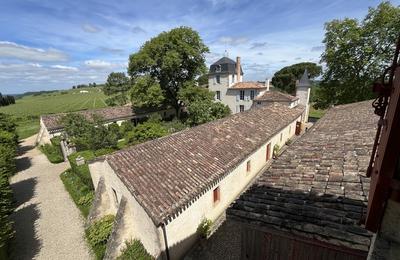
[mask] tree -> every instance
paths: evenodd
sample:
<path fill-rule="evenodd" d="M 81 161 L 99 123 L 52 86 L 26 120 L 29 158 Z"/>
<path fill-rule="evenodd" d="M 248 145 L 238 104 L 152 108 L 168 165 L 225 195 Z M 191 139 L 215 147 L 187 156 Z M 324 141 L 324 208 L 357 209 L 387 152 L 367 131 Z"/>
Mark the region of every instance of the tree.
<path fill-rule="evenodd" d="M 168 129 L 166 128 L 158 122 L 157 122 L 153 120 L 149 120 L 145 122 L 136 126 L 132 131 L 128 132 L 125 138 L 128 143 L 131 143 L 136 144 L 162 137 L 168 135 Z"/>
<path fill-rule="evenodd" d="M 214 94 L 207 89 L 198 87 L 188 83 L 185 87 L 180 90 L 178 95 L 179 99 L 183 101 L 187 108 L 188 112 L 188 123 L 191 125 L 197 125 L 201 124 L 217 119 L 222 118 L 230 114 L 230 109 L 225 105 L 219 102 L 214 102 L 213 100 Z"/>
<path fill-rule="evenodd" d="M 175 108 L 177 115 L 182 105 L 178 97 L 178 92 L 186 82 L 195 80 L 198 76 L 206 72 L 205 59 L 205 53 L 209 51 L 207 46 L 205 45 L 197 32 L 188 27 L 180 27 L 160 34 L 156 37 L 151 39 L 144 44 L 137 53 L 131 55 L 129 61 L 128 73 L 134 81 L 138 76 L 148 75 L 159 83 L 164 95 L 167 103 Z"/>
<path fill-rule="evenodd" d="M 296 91 L 295 82 L 300 79 L 306 68 L 310 78 L 314 78 L 319 76 L 322 72 L 322 67 L 314 63 L 308 62 L 302 62 L 304 63 L 299 63 L 288 66 L 283 68 L 275 73 L 271 81 L 274 87 L 276 87 L 286 92 L 294 95 Z"/>
<path fill-rule="evenodd" d="M 141 76 L 136 78 L 130 93 L 132 105 L 133 107 L 142 108 L 156 108 L 160 107 L 163 103 L 165 99 L 164 94 L 159 84 L 156 80 L 147 75 Z"/>
<path fill-rule="evenodd" d="M 326 69 L 323 75 L 321 85 L 317 92 L 316 102 L 315 107 L 324 108 L 332 105 L 348 103 L 360 101 L 372 98 L 374 96 L 372 92 L 372 84 L 382 73 L 384 68 L 390 65 L 394 51 L 396 40 L 399 35 L 400 27 L 400 7 L 396 7 L 387 2 L 383 2 L 375 8 L 370 8 L 368 13 L 364 19 L 360 22 L 355 19 L 332 20 L 325 25 L 325 37 L 323 41 L 325 44 L 325 50 L 322 56 L 322 62 L 326 63 Z"/>
<path fill-rule="evenodd" d="M 107 95 L 110 96 L 106 101 L 108 105 L 123 105 L 127 103 L 128 101 L 127 95 L 128 91 L 131 87 L 130 80 L 123 72 L 113 72 L 111 73 L 110 73 L 105 84 L 103 88 L 103 92 Z M 96 84 L 94 83 L 93 83 L 95 88 Z"/>

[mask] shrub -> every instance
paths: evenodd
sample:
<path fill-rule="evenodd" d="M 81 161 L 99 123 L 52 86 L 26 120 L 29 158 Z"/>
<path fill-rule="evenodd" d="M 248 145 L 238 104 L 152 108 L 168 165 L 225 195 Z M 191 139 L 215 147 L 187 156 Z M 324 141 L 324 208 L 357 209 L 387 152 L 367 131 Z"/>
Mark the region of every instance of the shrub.
<path fill-rule="evenodd" d="M 273 153 L 274 157 L 278 156 L 279 150 L 280 150 L 280 146 L 277 144 L 275 144 L 273 148 Z"/>
<path fill-rule="evenodd" d="M 128 132 L 132 130 L 133 130 L 134 126 L 131 121 L 125 121 L 121 124 L 120 129 L 121 138 L 122 137 Z"/>
<path fill-rule="evenodd" d="M 57 146 L 50 144 L 45 144 L 40 147 L 40 149 L 46 156 L 51 163 L 60 163 L 64 161 L 63 154 L 62 156 L 61 148 L 58 146 Z"/>
<path fill-rule="evenodd" d="M 92 193 L 87 193 L 87 194 L 83 196 L 78 199 L 78 204 L 82 206 L 90 206 L 94 198 L 94 194 Z"/>
<path fill-rule="evenodd" d="M 130 132 L 128 132 L 125 138 L 128 143 L 132 143 L 136 144 L 139 143 L 158 138 L 164 136 L 168 134 L 168 130 L 162 125 L 158 122 L 149 122 L 147 121 L 137 126 Z"/>
<path fill-rule="evenodd" d="M 84 158 L 86 162 L 90 160 L 95 158 L 95 155 L 93 151 L 87 150 L 88 151 L 83 151 L 74 153 L 69 156 L 68 157 L 69 163 L 70 161 L 71 168 L 74 174 L 79 178 L 83 185 L 87 186 L 90 190 L 94 190 L 94 189 L 90 173 L 90 171 L 87 164 L 86 163 L 82 165 L 78 166 L 76 163 L 76 158 L 80 156 Z"/>
<path fill-rule="evenodd" d="M 288 146 L 292 143 L 292 140 L 290 139 L 288 139 L 285 144 Z"/>
<path fill-rule="evenodd" d="M 113 152 L 117 150 L 114 148 L 102 148 L 100 149 L 95 151 L 94 154 L 97 157 L 112 153 Z M 117 146 L 118 148 L 118 145 Z"/>
<path fill-rule="evenodd" d="M 211 234 L 212 221 L 208 219 L 203 219 L 199 225 L 197 229 L 198 235 L 199 233 L 201 237 L 206 238 Z"/>
<path fill-rule="evenodd" d="M 154 259 L 146 250 L 140 240 L 135 239 L 130 241 L 125 242 L 126 246 L 122 253 L 117 259 L 120 260 L 128 260 L 132 259 L 139 260 L 150 260 Z"/>
<path fill-rule="evenodd" d="M 86 230 L 86 237 L 89 244 L 92 248 L 95 254 L 97 259 L 103 259 L 105 253 L 106 247 L 107 242 L 111 234 L 115 217 L 115 216 L 111 215 L 107 215 L 95 222 L 88 228 Z"/>

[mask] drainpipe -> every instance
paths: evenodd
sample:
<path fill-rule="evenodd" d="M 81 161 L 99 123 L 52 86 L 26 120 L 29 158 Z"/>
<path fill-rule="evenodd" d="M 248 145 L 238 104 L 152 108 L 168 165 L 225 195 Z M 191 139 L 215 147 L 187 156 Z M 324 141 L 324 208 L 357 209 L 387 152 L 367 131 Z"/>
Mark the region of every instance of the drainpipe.
<path fill-rule="evenodd" d="M 166 228 L 165 230 L 165 225 L 163 222 L 161 225 L 162 227 L 164 239 L 166 251 L 166 254 L 167 260 L 170 260 L 169 250 L 167 237 Z"/>

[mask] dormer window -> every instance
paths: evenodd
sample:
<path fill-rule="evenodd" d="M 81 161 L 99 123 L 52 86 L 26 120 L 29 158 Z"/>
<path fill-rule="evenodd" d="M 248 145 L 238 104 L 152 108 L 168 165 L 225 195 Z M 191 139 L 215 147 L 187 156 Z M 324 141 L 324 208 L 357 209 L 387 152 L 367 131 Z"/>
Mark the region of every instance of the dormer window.
<path fill-rule="evenodd" d="M 221 65 L 217 65 L 216 68 L 216 72 L 221 72 Z"/>

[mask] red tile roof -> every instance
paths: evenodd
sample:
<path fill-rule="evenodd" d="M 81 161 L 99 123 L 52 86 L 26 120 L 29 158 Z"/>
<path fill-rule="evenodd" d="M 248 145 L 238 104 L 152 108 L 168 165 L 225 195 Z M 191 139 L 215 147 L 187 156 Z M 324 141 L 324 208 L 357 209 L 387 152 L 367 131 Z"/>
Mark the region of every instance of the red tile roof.
<path fill-rule="evenodd" d="M 257 82 L 238 82 L 231 86 L 230 89 L 264 89 L 266 88 L 264 84 Z"/>
<path fill-rule="evenodd" d="M 303 113 L 305 107 L 290 108 L 277 102 L 258 109 L 250 110 L 182 131 L 172 135 L 137 145 L 100 158 L 97 160 L 106 160 L 131 193 L 142 206 L 157 225 L 178 214 L 180 210 L 193 201 L 232 171 L 240 163 L 263 144 Z"/>
<path fill-rule="evenodd" d="M 260 101 L 279 102 L 292 102 L 298 100 L 299 98 L 286 93 L 283 93 L 279 91 L 265 91 L 263 95 L 259 96 L 258 96 L 253 100 Z"/>
<path fill-rule="evenodd" d="M 117 107 L 110 107 L 98 109 L 89 110 L 85 110 L 73 112 L 81 114 L 87 118 L 87 119 L 91 119 L 93 114 L 100 116 L 107 122 L 111 122 L 117 120 L 129 119 L 135 116 L 135 114 L 130 106 L 119 106 Z M 41 118 L 48 131 L 55 131 L 63 129 L 61 122 L 62 117 L 68 113 L 60 113 L 58 114 L 41 115 Z"/>
<path fill-rule="evenodd" d="M 227 211 L 228 217 L 256 225 L 271 228 L 349 248 L 367 251 L 369 246 L 372 234 L 362 227 L 359 223 L 366 209 L 370 179 L 365 176 L 374 140 L 378 118 L 374 113 L 371 105 L 372 101 L 366 101 L 352 104 L 338 106 L 329 110 L 325 116 L 317 122 L 315 126 L 289 147 L 271 166 Z"/>

